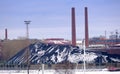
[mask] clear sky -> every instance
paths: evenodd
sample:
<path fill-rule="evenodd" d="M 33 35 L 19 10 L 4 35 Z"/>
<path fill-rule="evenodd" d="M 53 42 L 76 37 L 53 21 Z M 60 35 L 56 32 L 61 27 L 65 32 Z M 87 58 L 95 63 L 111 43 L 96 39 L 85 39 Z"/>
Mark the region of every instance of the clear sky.
<path fill-rule="evenodd" d="M 24 22 L 24 21 L 28 20 L 32 21 L 29 26 L 29 37 L 32 38 L 42 39 L 45 38 L 60 38 L 71 39 L 71 8 L 75 6 L 76 18 L 77 35 L 77 39 L 81 39 L 84 38 L 84 7 L 88 7 L 89 34 L 90 37 L 105 35 L 105 30 L 107 31 L 107 35 L 111 35 L 109 34 L 117 29 L 120 33 L 120 0 L 0 0 L 0 39 L 4 39 L 4 29 L 7 28 L 8 30 L 8 38 L 13 39 L 17 39 L 15 38 L 26 36 L 26 26 Z"/>

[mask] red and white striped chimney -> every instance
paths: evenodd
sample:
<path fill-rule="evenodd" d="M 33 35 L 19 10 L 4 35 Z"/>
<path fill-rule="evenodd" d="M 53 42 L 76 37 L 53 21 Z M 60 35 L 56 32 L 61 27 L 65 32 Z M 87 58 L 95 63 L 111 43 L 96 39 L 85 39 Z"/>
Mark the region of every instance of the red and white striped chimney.
<path fill-rule="evenodd" d="M 75 47 L 76 43 L 76 32 L 75 19 L 75 8 L 72 8 L 72 12 L 71 10 L 72 14 L 71 13 L 72 17 L 72 45 L 74 45 Z"/>
<path fill-rule="evenodd" d="M 88 47 L 89 45 L 89 40 L 88 27 L 88 14 L 87 7 L 85 7 L 85 46 Z"/>

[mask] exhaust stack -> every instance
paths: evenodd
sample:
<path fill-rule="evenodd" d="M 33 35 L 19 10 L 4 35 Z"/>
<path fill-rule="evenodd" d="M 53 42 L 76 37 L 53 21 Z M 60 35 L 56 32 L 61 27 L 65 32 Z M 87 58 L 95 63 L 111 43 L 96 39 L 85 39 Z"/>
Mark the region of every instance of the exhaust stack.
<path fill-rule="evenodd" d="M 89 45 L 89 40 L 88 27 L 88 14 L 87 7 L 85 7 L 85 46 L 88 47 Z"/>
<path fill-rule="evenodd" d="M 72 17 L 72 45 L 74 45 L 75 47 L 76 43 L 76 32 L 75 19 L 75 8 L 72 8 L 72 12 L 71 10 L 72 14 L 71 13 Z"/>

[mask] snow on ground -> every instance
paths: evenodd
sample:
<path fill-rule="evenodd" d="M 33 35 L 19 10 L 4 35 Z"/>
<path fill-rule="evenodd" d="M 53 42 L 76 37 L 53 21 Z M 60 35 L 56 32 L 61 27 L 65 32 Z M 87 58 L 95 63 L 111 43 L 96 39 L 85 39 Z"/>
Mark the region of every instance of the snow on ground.
<path fill-rule="evenodd" d="M 111 72 L 107 71 L 91 71 L 83 72 L 82 70 L 78 70 L 74 72 L 73 74 L 116 74 L 120 74 L 120 71 Z M 28 70 L 0 70 L 0 74 L 28 74 L 27 71 Z M 73 73 L 69 73 L 62 73 L 62 69 L 61 72 L 61 73 L 58 72 L 60 71 L 50 70 L 46 70 L 45 69 L 44 74 L 71 74 Z M 38 71 L 40 70 L 31 70 L 30 69 L 29 74 L 42 74 L 42 70 Z M 65 72 L 64 70 L 63 72 Z"/>

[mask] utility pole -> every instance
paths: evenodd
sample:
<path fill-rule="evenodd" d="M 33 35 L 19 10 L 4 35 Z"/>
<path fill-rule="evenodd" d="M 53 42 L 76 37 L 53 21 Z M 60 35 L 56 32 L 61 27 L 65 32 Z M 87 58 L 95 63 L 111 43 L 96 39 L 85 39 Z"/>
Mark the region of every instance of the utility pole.
<path fill-rule="evenodd" d="M 119 42 L 117 41 L 118 39 L 118 30 L 116 30 L 116 44 Z"/>
<path fill-rule="evenodd" d="M 28 25 L 29 25 L 31 21 L 24 21 L 26 25 L 26 40 L 28 46 L 29 44 L 29 29 Z M 29 65 L 30 67 L 29 58 L 29 52 L 28 54 L 29 50 L 29 46 L 27 49 L 27 73 L 29 74 Z"/>
<path fill-rule="evenodd" d="M 105 41 L 104 45 L 105 43 L 105 48 L 107 48 L 107 43 L 106 45 L 107 41 L 107 33 L 105 29 L 105 38 L 104 43 Z"/>

